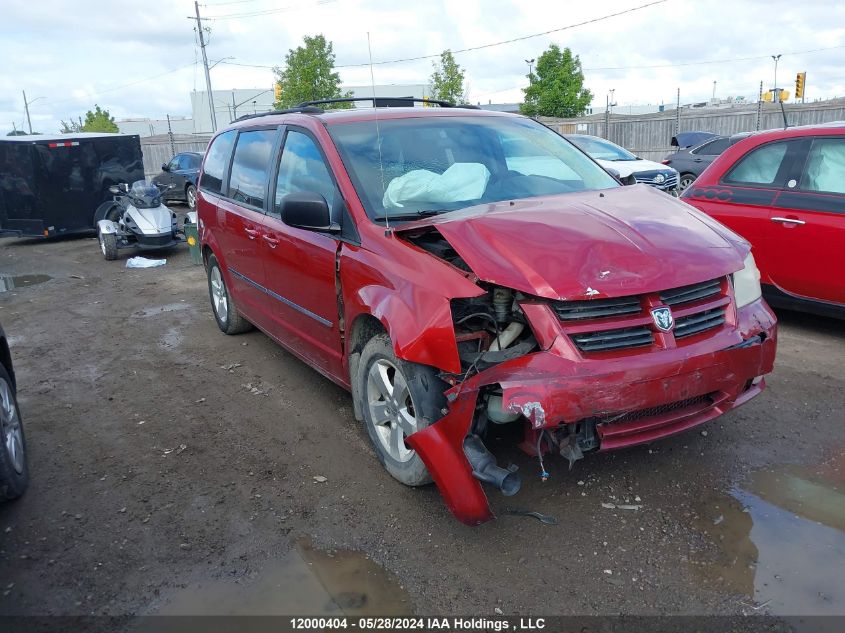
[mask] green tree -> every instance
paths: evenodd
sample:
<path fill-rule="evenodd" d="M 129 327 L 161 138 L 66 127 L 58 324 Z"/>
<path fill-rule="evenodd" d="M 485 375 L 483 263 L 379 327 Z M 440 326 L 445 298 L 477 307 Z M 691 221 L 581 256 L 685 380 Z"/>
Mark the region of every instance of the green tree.
<path fill-rule="evenodd" d="M 592 100 L 592 93 L 584 87 L 584 77 L 579 56 L 573 55 L 569 47 L 562 49 L 553 43 L 539 58 L 536 65 L 536 72 L 529 73 L 530 86 L 524 89 L 525 99 L 520 108 L 522 113 L 531 116 L 543 116 L 569 118 L 582 115 Z"/>
<path fill-rule="evenodd" d="M 95 104 L 95 111 L 86 111 L 84 123 L 82 123 L 81 132 L 111 132 L 116 133 L 120 131 L 107 110 L 102 110 L 99 105 Z"/>
<path fill-rule="evenodd" d="M 25 131 L 21 130 L 14 129 L 14 130 L 7 133 L 7 136 L 23 136 L 28 134 Z"/>
<path fill-rule="evenodd" d="M 80 116 L 76 122 L 71 118 L 69 123 L 61 119 L 61 126 L 60 133 L 65 134 L 78 133 L 84 131 L 82 130 L 83 124 Z"/>
<path fill-rule="evenodd" d="M 323 34 L 311 37 L 304 36 L 304 45 L 290 50 L 285 59 L 285 68 L 274 67 L 279 97 L 273 106 L 277 109 L 289 108 L 304 102 L 325 99 L 351 97 L 351 93 L 342 93 L 340 87 L 340 78 L 338 73 L 333 71 L 335 60 L 332 43 L 326 40 Z M 352 104 L 342 103 L 334 106 L 338 108 L 349 108 Z"/>
<path fill-rule="evenodd" d="M 431 98 L 457 104 L 467 104 L 467 97 L 464 85 L 465 77 L 464 71 L 455 60 L 451 51 L 445 50 L 441 54 L 439 63 L 432 64 L 434 71 L 430 77 L 431 91 Z"/>

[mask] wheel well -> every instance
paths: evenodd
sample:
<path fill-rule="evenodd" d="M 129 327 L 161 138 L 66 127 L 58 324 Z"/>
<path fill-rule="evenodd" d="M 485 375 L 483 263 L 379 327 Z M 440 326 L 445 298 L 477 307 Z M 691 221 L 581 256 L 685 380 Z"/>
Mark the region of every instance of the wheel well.
<path fill-rule="evenodd" d="M 353 400 L 353 411 L 357 420 L 363 421 L 363 412 L 361 406 L 357 376 L 361 352 L 366 344 L 372 337 L 387 332 L 380 320 L 369 314 L 360 314 L 354 321 L 349 333 L 347 340 L 348 360 L 351 389 Z"/>
<path fill-rule="evenodd" d="M 0 338 L 0 363 L 6 370 L 12 382 L 12 388 L 16 389 L 15 379 L 10 352 L 8 345 L 5 338 Z"/>
<path fill-rule="evenodd" d="M 206 269 L 208 264 L 208 259 L 211 254 L 213 254 L 213 250 L 208 245 L 204 245 L 201 252 L 202 254 L 203 264 Z"/>

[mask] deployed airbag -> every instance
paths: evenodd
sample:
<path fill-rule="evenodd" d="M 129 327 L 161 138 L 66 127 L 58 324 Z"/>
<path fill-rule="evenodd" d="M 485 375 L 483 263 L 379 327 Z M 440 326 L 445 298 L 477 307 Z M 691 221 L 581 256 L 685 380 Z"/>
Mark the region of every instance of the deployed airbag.
<path fill-rule="evenodd" d="M 471 200 L 475 200 L 481 197 L 485 190 L 490 177 L 490 172 L 486 166 L 480 163 L 454 163 L 442 175 L 426 170 L 413 170 L 392 180 L 385 191 L 383 202 L 384 208 L 402 208 L 406 203 L 417 202 L 440 204 Z"/>

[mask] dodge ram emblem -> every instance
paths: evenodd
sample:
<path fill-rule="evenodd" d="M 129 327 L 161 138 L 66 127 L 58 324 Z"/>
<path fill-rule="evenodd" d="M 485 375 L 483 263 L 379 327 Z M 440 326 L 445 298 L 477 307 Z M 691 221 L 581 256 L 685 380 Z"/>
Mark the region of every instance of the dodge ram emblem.
<path fill-rule="evenodd" d="M 665 332 L 672 330 L 674 323 L 673 316 L 670 307 L 659 307 L 651 310 L 651 314 L 655 324 L 658 329 Z"/>

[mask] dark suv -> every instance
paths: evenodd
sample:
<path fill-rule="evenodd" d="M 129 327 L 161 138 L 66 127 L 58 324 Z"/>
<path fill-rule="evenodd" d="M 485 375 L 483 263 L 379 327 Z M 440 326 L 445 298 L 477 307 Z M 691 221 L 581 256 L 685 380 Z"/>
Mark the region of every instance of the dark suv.
<path fill-rule="evenodd" d="M 523 448 L 538 459 L 541 474 L 544 454 L 558 453 L 571 463 L 587 453 L 649 442 L 697 426 L 741 405 L 760 393 L 775 358 L 776 320 L 760 295 L 759 276 L 747 242 L 704 214 L 646 185 L 622 186 L 587 155 L 548 128 L 526 117 L 455 107 L 360 108 L 326 112 L 314 102 L 289 111 L 244 118 L 214 137 L 204 159 L 198 197 L 199 233 L 214 315 L 221 331 L 232 335 L 256 326 L 296 356 L 352 393 L 355 416 L 364 423 L 380 460 L 393 477 L 410 486 L 435 480 L 450 510 L 464 522 L 475 525 L 492 517 L 480 480 L 512 495 L 520 488 L 519 474 L 498 466 L 483 440 L 495 425 L 522 425 Z"/>

